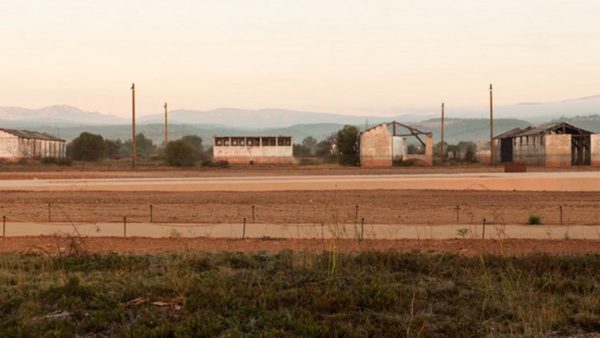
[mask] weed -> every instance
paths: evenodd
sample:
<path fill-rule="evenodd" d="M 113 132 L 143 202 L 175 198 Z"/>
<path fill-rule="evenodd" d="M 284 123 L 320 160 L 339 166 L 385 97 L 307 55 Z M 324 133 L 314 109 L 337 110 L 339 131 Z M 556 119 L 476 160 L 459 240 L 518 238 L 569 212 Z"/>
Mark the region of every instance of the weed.
<path fill-rule="evenodd" d="M 528 220 L 528 224 L 531 225 L 541 225 L 542 223 L 542 218 L 540 215 L 536 214 L 530 214 Z"/>
<path fill-rule="evenodd" d="M 470 230 L 466 228 L 462 228 L 457 230 L 457 235 L 464 239 L 470 232 Z"/>

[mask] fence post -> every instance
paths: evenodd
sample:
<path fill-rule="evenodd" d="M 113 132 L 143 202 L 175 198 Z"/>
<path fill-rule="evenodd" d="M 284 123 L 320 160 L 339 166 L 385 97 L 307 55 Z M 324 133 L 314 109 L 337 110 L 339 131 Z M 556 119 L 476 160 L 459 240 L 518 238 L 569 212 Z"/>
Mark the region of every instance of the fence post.
<path fill-rule="evenodd" d="M 243 218 L 243 228 L 242 239 L 245 239 L 246 227 L 246 218 Z"/>
<path fill-rule="evenodd" d="M 252 205 L 252 223 L 255 223 L 255 205 Z"/>
<path fill-rule="evenodd" d="M 484 217 L 483 221 L 483 225 L 482 238 L 483 240 L 485 237 L 485 232 L 486 224 L 486 220 Z"/>
<path fill-rule="evenodd" d="M 151 204 L 149 205 L 150 215 L 150 223 L 153 223 L 153 205 Z"/>
<path fill-rule="evenodd" d="M 127 222 L 127 218 L 125 217 L 123 217 L 123 237 L 126 237 Z"/>
<path fill-rule="evenodd" d="M 321 232 L 322 242 L 324 239 L 324 224 L 325 223 L 321 222 Z"/>
<path fill-rule="evenodd" d="M 6 216 L 3 216 L 3 238 L 7 237 L 6 236 L 5 234 L 6 222 Z"/>
<path fill-rule="evenodd" d="M 51 203 L 48 203 L 48 222 L 51 223 Z"/>
<path fill-rule="evenodd" d="M 560 225 L 563 225 L 563 209 L 562 204 L 560 207 L 559 205 L 560 217 Z"/>
<path fill-rule="evenodd" d="M 356 205 L 355 210 L 355 223 L 358 223 L 358 217 L 359 209 L 359 205 Z"/>
<path fill-rule="evenodd" d="M 458 204 L 456 207 L 456 223 L 459 224 L 460 224 L 459 217 L 459 213 L 460 207 Z"/>
<path fill-rule="evenodd" d="M 361 231 L 360 240 L 362 241 L 364 238 L 364 222 L 365 222 L 364 218 L 361 218 Z"/>

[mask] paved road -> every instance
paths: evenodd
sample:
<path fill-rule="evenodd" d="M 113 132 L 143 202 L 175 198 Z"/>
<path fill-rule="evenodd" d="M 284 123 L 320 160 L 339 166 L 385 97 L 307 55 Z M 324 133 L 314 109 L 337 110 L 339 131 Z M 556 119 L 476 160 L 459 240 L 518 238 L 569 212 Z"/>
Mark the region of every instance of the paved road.
<path fill-rule="evenodd" d="M 437 239 L 470 238 L 480 239 L 484 235 L 482 224 L 440 225 L 409 225 L 365 224 L 363 228 L 358 224 L 331 225 L 333 224 L 247 224 L 245 228 L 241 222 L 236 224 L 169 224 L 147 223 L 128 223 L 125 228 L 123 223 L 77 223 L 73 224 L 59 223 L 21 222 L 17 223 L 8 221 L 6 225 L 6 237 L 68 234 L 90 237 L 141 237 L 164 238 L 172 237 L 249 238 L 328 239 L 336 238 L 357 239 Z M 564 226 L 497 225 L 487 225 L 485 231 L 485 239 L 507 238 L 520 239 L 600 239 L 600 226 L 584 226 L 580 225 Z"/>
<path fill-rule="evenodd" d="M 418 190 L 429 189 L 452 190 L 555 191 L 600 191 L 600 172 L 537 172 L 530 173 L 427 174 L 399 175 L 291 176 L 260 176 L 188 178 L 184 177 L 170 178 L 126 178 L 90 179 L 0 180 L 0 190 L 45 191 L 266 191 L 311 190 L 354 190 L 405 189 Z"/>

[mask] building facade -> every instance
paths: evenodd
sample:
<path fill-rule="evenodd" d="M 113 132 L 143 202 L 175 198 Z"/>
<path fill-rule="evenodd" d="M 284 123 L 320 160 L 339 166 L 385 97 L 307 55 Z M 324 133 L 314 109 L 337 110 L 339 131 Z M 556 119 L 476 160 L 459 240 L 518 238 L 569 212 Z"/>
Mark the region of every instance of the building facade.
<path fill-rule="evenodd" d="M 215 161 L 226 161 L 231 164 L 289 164 L 294 163 L 292 138 L 288 136 L 217 136 L 213 138 L 213 156 Z"/>
<path fill-rule="evenodd" d="M 433 142 L 431 133 L 423 132 L 413 127 L 394 122 L 384 123 L 374 126 L 363 131 L 359 135 L 359 154 L 361 167 L 391 167 L 396 162 L 411 160 L 417 160 L 429 165 L 433 164 Z M 406 138 L 413 138 L 419 146 L 420 152 L 414 153 L 408 151 L 409 140 Z"/>
<path fill-rule="evenodd" d="M 575 165 L 587 165 L 600 166 L 600 135 L 574 126 L 567 123 L 561 122 L 541 125 L 537 127 L 517 128 L 496 136 L 494 140 L 494 162 L 501 163 L 517 162 L 526 164 L 553 167 L 567 167 Z"/>
<path fill-rule="evenodd" d="M 60 159 L 66 157 L 66 149 L 65 140 L 53 136 L 45 133 L 24 130 L 4 129 L 0 129 L 0 159 L 16 161 L 24 158 L 29 159 L 54 158 Z"/>

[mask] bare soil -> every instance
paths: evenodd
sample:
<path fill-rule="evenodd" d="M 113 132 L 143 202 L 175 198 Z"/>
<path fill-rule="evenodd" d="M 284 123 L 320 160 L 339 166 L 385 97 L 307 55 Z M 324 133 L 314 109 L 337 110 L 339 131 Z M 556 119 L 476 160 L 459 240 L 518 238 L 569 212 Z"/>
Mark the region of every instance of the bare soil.
<path fill-rule="evenodd" d="M 150 222 L 150 204 L 154 223 L 240 223 L 244 217 L 249 222 L 287 224 L 309 223 L 319 224 L 354 223 L 364 218 L 366 223 L 376 224 L 439 225 L 457 223 L 457 205 L 460 224 L 481 224 L 483 217 L 490 224 L 526 224 L 531 214 L 541 215 L 543 224 L 553 225 L 560 224 L 560 206 L 563 212 L 562 221 L 563 225 L 600 225 L 600 192 L 526 192 L 474 191 L 437 191 L 365 190 L 359 191 L 291 191 L 257 192 L 110 192 L 77 191 L 37 192 L 9 191 L 0 193 L 0 216 L 6 216 L 9 222 L 44 222 L 48 220 L 50 203 L 51 220 L 57 222 L 120 222 L 125 215 L 129 222 Z"/>
<path fill-rule="evenodd" d="M 15 179 L 37 179 L 100 178 L 141 178 L 164 177 L 223 177 L 251 175 L 256 176 L 321 175 L 368 175 L 419 174 L 472 173 L 504 172 L 504 168 L 500 166 L 489 167 L 480 164 L 443 166 L 376 168 L 345 167 L 337 165 L 259 165 L 255 166 L 241 165 L 224 168 L 208 168 L 204 167 L 188 168 L 158 167 L 154 166 L 137 168 L 136 170 L 120 167 L 102 166 L 91 164 L 68 167 L 46 166 L 33 167 L 29 166 L 0 165 L 0 180 Z M 600 168 L 588 166 L 578 166 L 565 168 L 527 167 L 528 171 L 533 172 L 578 171 L 598 171 Z"/>
<path fill-rule="evenodd" d="M 514 239 L 492 240 L 475 240 L 465 239 L 443 240 L 326 240 L 304 239 L 275 240 L 271 239 L 218 239 L 196 238 L 165 238 L 161 239 L 143 238 L 115 238 L 111 237 L 87 238 L 48 236 L 38 237 L 18 237 L 7 239 L 0 239 L 0 253 L 29 253 L 53 255 L 63 254 L 76 255 L 91 253 L 127 253 L 138 254 L 180 252 L 194 250 L 214 252 L 279 252 L 285 250 L 302 251 L 316 253 L 325 251 L 348 252 L 375 251 L 417 252 L 426 253 L 447 253 L 471 256 L 491 254 L 497 255 L 516 256 L 533 254 L 568 255 L 600 254 L 600 240 L 520 240 Z"/>

